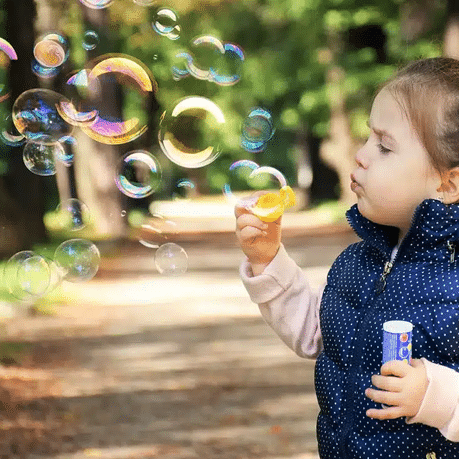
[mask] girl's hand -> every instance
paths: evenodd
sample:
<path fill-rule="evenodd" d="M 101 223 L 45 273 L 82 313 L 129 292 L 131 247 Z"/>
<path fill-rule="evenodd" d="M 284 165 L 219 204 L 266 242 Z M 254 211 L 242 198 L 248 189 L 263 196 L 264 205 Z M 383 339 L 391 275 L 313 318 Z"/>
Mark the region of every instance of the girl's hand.
<path fill-rule="evenodd" d="M 267 192 L 257 192 L 250 196 L 250 198 L 239 202 L 235 205 L 236 227 L 236 234 L 239 244 L 252 267 L 253 274 L 256 275 L 260 274 L 276 255 L 280 246 L 281 238 L 281 216 L 276 221 L 266 223 L 262 221 L 250 211 L 247 202 L 256 202 L 259 196 Z"/>
<path fill-rule="evenodd" d="M 398 418 L 403 416 L 408 417 L 415 416 L 418 412 L 428 387 L 428 380 L 425 368 L 422 360 L 416 359 L 412 359 L 411 365 L 401 361 L 391 361 L 384 364 L 381 368 L 381 375 L 372 375 L 372 384 L 381 390 L 369 388 L 365 390 L 365 395 L 376 403 L 380 403 L 391 406 L 381 409 L 369 409 L 366 413 L 368 417 L 381 420 Z"/>

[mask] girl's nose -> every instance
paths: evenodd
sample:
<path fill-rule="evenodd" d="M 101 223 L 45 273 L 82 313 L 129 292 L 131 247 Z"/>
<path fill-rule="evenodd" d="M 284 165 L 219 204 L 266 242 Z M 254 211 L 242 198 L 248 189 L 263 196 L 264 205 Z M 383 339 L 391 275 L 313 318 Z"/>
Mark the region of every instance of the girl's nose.
<path fill-rule="evenodd" d="M 364 169 L 368 167 L 368 159 L 366 154 L 365 153 L 365 146 L 362 146 L 357 152 L 355 156 L 355 160 L 358 166 L 364 168 Z"/>

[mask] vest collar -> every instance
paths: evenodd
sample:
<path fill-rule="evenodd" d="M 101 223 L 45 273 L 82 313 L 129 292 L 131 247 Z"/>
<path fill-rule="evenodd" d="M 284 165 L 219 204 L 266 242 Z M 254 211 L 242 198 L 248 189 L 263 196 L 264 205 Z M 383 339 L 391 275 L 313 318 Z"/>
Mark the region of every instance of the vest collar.
<path fill-rule="evenodd" d="M 411 251 L 423 251 L 431 249 L 437 246 L 442 242 L 451 241 L 457 245 L 459 241 L 459 204 L 446 205 L 435 199 L 427 199 L 416 208 L 410 229 L 401 243 L 399 253 L 403 252 L 405 256 Z M 392 249 L 397 243 L 399 232 L 398 228 L 374 223 L 362 216 L 355 203 L 346 213 L 347 220 L 357 235 L 389 257 Z"/>

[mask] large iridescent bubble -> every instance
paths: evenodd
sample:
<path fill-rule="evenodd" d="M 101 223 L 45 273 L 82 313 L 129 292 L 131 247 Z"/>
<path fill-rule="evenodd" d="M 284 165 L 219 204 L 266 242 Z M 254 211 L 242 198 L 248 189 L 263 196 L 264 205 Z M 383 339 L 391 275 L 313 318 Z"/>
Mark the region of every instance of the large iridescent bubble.
<path fill-rule="evenodd" d="M 60 94 L 51 90 L 45 89 L 31 89 L 22 93 L 16 100 L 13 105 L 12 112 L 12 118 L 16 129 L 30 141 L 44 143 L 53 143 L 57 141 L 62 137 L 70 135 L 74 129 L 62 118 L 57 109 L 58 104 L 69 102 L 66 98 Z"/>
<path fill-rule="evenodd" d="M 102 56 L 91 62 L 88 67 L 72 77 L 67 83 L 76 89 L 75 97 L 71 97 L 71 105 L 61 104 L 60 109 L 63 117 L 70 123 L 80 126 L 87 135 L 98 142 L 108 144 L 123 144 L 131 141 L 139 137 L 147 131 L 147 120 L 146 111 L 149 102 L 157 91 L 157 84 L 150 70 L 140 61 L 130 56 L 118 54 L 111 54 Z M 122 94 L 124 99 L 131 100 L 129 113 L 120 113 L 115 116 L 107 111 L 104 90 L 107 84 L 111 85 L 114 91 Z"/>
<path fill-rule="evenodd" d="M 162 151 L 171 161 L 185 168 L 198 168 L 211 163 L 217 158 L 221 151 L 220 140 L 221 130 L 225 122 L 225 117 L 221 109 L 213 102 L 206 98 L 198 96 L 191 96 L 181 100 L 169 111 L 164 112 L 160 122 L 159 141 Z"/>

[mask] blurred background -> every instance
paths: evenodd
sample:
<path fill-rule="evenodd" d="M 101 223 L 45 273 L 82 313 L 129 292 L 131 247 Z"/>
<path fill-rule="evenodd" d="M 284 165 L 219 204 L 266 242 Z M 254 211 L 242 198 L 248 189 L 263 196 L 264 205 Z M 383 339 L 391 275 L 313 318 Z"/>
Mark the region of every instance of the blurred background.
<path fill-rule="evenodd" d="M 400 67 L 414 59 L 438 56 L 459 57 L 459 5 L 453 0 L 382 0 L 376 3 L 363 0 L 0 0 L 0 327 L 0 450 L 2 457 L 205 458 L 318 458 L 315 436 L 317 405 L 313 388 L 313 361 L 300 360 L 267 328 L 239 282 L 238 269 L 242 256 L 234 235 L 234 203 L 257 190 L 293 189 L 297 200 L 283 215 L 284 245 L 318 288 L 335 257 L 355 238 L 345 222 L 345 211 L 354 201 L 348 184 L 355 153 L 368 134 L 367 120 L 372 101 L 380 85 Z M 264 211 L 285 210 L 282 203 Z"/>

